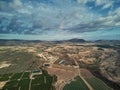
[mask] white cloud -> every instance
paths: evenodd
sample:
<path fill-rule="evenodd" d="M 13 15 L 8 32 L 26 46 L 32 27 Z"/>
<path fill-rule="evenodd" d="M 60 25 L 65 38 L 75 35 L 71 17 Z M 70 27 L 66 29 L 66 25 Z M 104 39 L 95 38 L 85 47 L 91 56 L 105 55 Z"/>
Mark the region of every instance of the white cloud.
<path fill-rule="evenodd" d="M 110 16 L 102 17 L 99 18 L 98 21 L 101 21 L 103 25 L 108 26 L 115 26 L 117 22 L 114 20 L 117 18 L 119 18 L 115 15 L 112 16 L 111 14 Z"/>
<path fill-rule="evenodd" d="M 119 26 L 120 26 L 120 22 L 118 22 L 114 25 Z"/>
<path fill-rule="evenodd" d="M 107 8 L 112 7 L 113 4 L 112 3 L 109 3 L 105 4 L 102 8 L 102 9 L 106 9 Z"/>
<path fill-rule="evenodd" d="M 27 14 L 31 14 L 31 11 L 30 11 L 26 9 L 22 8 L 16 11 L 20 12 L 18 13 Z"/>
<path fill-rule="evenodd" d="M 15 15 L 12 13 L 4 12 L 0 12 L 1 18 L 3 16 L 7 17 L 11 17 Z"/>
<path fill-rule="evenodd" d="M 115 25 L 113 24 L 115 23 L 111 20 L 109 21 L 104 22 L 104 25 L 111 26 Z"/>
<path fill-rule="evenodd" d="M 113 6 L 113 0 L 96 0 L 95 2 L 97 7 L 98 6 L 103 5 L 102 9 L 105 9 Z"/>
<path fill-rule="evenodd" d="M 80 4 L 84 4 L 88 2 L 89 1 L 91 0 L 78 0 L 76 1 Z"/>
<path fill-rule="evenodd" d="M 22 6 L 22 4 L 21 0 L 13 0 L 13 3 L 17 6 Z"/>
<path fill-rule="evenodd" d="M 10 7 L 15 8 L 15 9 L 23 6 L 23 4 L 21 0 L 13 0 L 13 1 L 9 3 Z"/>
<path fill-rule="evenodd" d="M 96 0 L 96 6 L 102 5 L 106 3 L 106 0 Z"/>
<path fill-rule="evenodd" d="M 110 15 L 113 16 L 120 16 L 120 7 L 119 7 L 114 10 L 110 10 L 108 14 L 110 17 Z"/>
<path fill-rule="evenodd" d="M 116 13 L 119 17 L 120 13 L 120 7 L 116 9 L 114 13 Z"/>
<path fill-rule="evenodd" d="M 78 28 L 78 31 L 81 32 L 89 32 L 91 28 L 92 29 L 95 29 L 94 32 L 97 28 L 98 30 L 103 29 L 108 27 L 106 26 L 120 26 L 120 24 L 118 21 L 114 21 L 119 17 L 120 13 L 120 8 L 116 9 L 115 11 L 111 11 L 111 13 L 107 15 L 109 16 L 100 17 L 102 16 L 102 12 L 100 15 L 97 11 L 93 11 L 94 7 L 94 5 L 92 10 L 88 9 L 89 7 L 88 8 L 85 4 L 88 2 L 95 1 L 93 0 L 77 0 L 79 4 L 73 3 L 74 4 L 70 3 L 73 1 L 63 0 L 55 0 L 56 3 L 64 6 L 62 7 L 60 7 L 56 5 L 51 5 L 44 3 L 36 3 L 38 4 L 30 3 L 22 3 L 21 0 L 12 0 L 14 1 L 9 3 L 9 6 L 13 8 L 8 11 L 10 12 L 4 13 L 0 12 L 0 16 L 1 15 L 6 17 L 7 15 L 13 17 L 13 20 L 15 15 L 15 20 L 21 20 L 21 22 L 14 23 L 14 20 L 13 23 L 14 24 L 20 24 L 18 27 L 19 28 L 21 29 L 21 32 L 26 33 L 29 31 L 29 33 L 35 33 L 39 34 L 41 29 L 44 31 L 42 32 L 49 31 L 53 31 L 53 32 L 57 30 L 66 30 L 66 28 L 76 27 L 77 25 L 81 25 L 81 27 L 81 28 Z M 103 6 L 102 9 L 105 9 L 113 6 L 111 5 L 113 4 L 111 0 L 96 0 L 96 6 L 100 6 L 99 5 Z M 12 28 L 11 34 L 12 32 L 12 31 L 17 32 L 16 28 L 14 31 Z M 18 12 L 19 13 L 14 12 L 14 10 Z M 82 31 L 79 29 L 84 29 Z M 73 32 L 76 32 L 74 29 Z M 87 29 L 87 25 L 89 25 L 88 27 Z M 64 3 L 66 3 L 68 4 L 64 4 Z M 5 5 L 1 6 L 4 7 L 4 6 Z M 20 25 L 21 25 L 21 27 L 19 27 Z M 70 30 L 67 31 L 70 32 Z M 22 25 L 21 24 L 25 24 L 23 25 Z M 86 27 L 84 28 L 83 28 L 82 27 Z M 66 2 L 68 1 L 68 3 Z M 12 14 L 10 14 L 11 12 Z M 13 14 L 13 16 L 11 15 Z M 30 24 L 31 22 L 31 26 Z M 91 22 L 91 26 L 90 24 Z M 108 2 L 109 1 L 111 2 Z M 21 28 L 22 27 L 24 28 Z M 71 30 L 72 32 L 72 29 Z"/>

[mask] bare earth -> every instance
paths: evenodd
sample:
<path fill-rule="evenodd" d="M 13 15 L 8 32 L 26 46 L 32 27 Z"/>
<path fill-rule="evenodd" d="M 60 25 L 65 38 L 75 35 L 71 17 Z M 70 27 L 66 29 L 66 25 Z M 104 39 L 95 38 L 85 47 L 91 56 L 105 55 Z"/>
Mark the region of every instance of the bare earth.
<path fill-rule="evenodd" d="M 62 67 L 62 64 L 60 68 L 60 65 L 59 68 L 53 67 L 47 68 L 48 73 L 52 75 L 56 75 L 57 76 L 56 89 L 57 90 L 63 90 L 61 89 L 65 86 L 64 85 L 70 82 L 74 79 L 74 77 L 78 75 L 78 74 L 77 70 L 73 69 L 75 70 L 66 70 L 66 69 Z M 67 68 L 67 67 L 66 66 L 66 68 Z"/>
<path fill-rule="evenodd" d="M 12 64 L 10 64 L 5 61 L 0 63 L 0 68 L 8 67 Z"/>
<path fill-rule="evenodd" d="M 81 75 L 85 78 L 93 78 L 94 77 L 91 72 L 86 69 L 82 68 L 80 69 Z"/>
<path fill-rule="evenodd" d="M 3 87 L 7 82 L 8 81 L 3 81 L 1 82 L 0 83 L 0 89 L 4 88 Z"/>

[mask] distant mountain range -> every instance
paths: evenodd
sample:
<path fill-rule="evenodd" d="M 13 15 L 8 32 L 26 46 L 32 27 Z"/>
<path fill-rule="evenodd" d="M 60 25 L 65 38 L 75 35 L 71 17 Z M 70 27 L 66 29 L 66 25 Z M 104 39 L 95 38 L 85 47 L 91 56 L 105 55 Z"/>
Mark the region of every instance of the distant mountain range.
<path fill-rule="evenodd" d="M 65 41 L 72 42 L 87 42 L 83 39 L 79 39 L 76 38 L 67 40 Z"/>
<path fill-rule="evenodd" d="M 69 42 L 74 43 L 80 43 L 91 42 L 104 44 L 115 43 L 113 44 L 117 43 L 116 44 L 120 43 L 120 40 L 100 40 L 92 41 L 88 41 L 83 39 L 73 38 L 74 39 L 64 40 L 59 40 L 51 41 L 37 40 L 25 40 L 11 39 L 0 39 L 0 46 L 3 45 L 18 45 L 30 43 L 45 43 L 43 42 L 50 43 L 65 43 Z"/>
<path fill-rule="evenodd" d="M 95 43 L 108 44 L 112 43 L 116 44 L 120 44 L 120 40 L 96 40 Z"/>
<path fill-rule="evenodd" d="M 83 39 L 73 38 L 74 39 L 62 40 L 56 40 L 52 41 L 42 40 L 25 40 L 13 39 L 0 39 L 0 41 L 14 41 L 19 42 L 17 41 L 24 42 L 37 42 L 35 43 L 40 42 L 85 42 L 87 41 Z"/>

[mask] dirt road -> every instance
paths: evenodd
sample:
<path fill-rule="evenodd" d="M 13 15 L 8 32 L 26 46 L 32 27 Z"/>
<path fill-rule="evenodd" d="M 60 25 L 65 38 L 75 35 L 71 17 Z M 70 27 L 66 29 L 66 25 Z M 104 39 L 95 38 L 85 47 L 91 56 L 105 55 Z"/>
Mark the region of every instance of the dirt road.
<path fill-rule="evenodd" d="M 74 60 L 76 65 L 79 67 L 78 70 L 79 75 L 81 79 L 82 79 L 89 89 L 90 90 L 94 90 L 90 84 L 85 80 L 81 74 L 79 65 L 77 61 L 75 60 Z"/>

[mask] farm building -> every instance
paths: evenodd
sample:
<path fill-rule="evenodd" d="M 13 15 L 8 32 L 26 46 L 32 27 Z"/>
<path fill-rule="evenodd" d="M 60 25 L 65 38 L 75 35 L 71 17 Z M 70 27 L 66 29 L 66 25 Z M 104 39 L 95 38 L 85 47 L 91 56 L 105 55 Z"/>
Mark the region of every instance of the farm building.
<path fill-rule="evenodd" d="M 37 75 L 41 75 L 42 74 L 42 70 L 38 69 L 34 69 L 30 74 L 30 79 L 34 79 L 33 75 L 34 76 Z"/>
<path fill-rule="evenodd" d="M 49 67 L 50 65 L 51 64 L 45 63 L 44 66 Z"/>
<path fill-rule="evenodd" d="M 58 63 L 61 64 L 65 64 L 65 60 L 62 60 Z"/>

